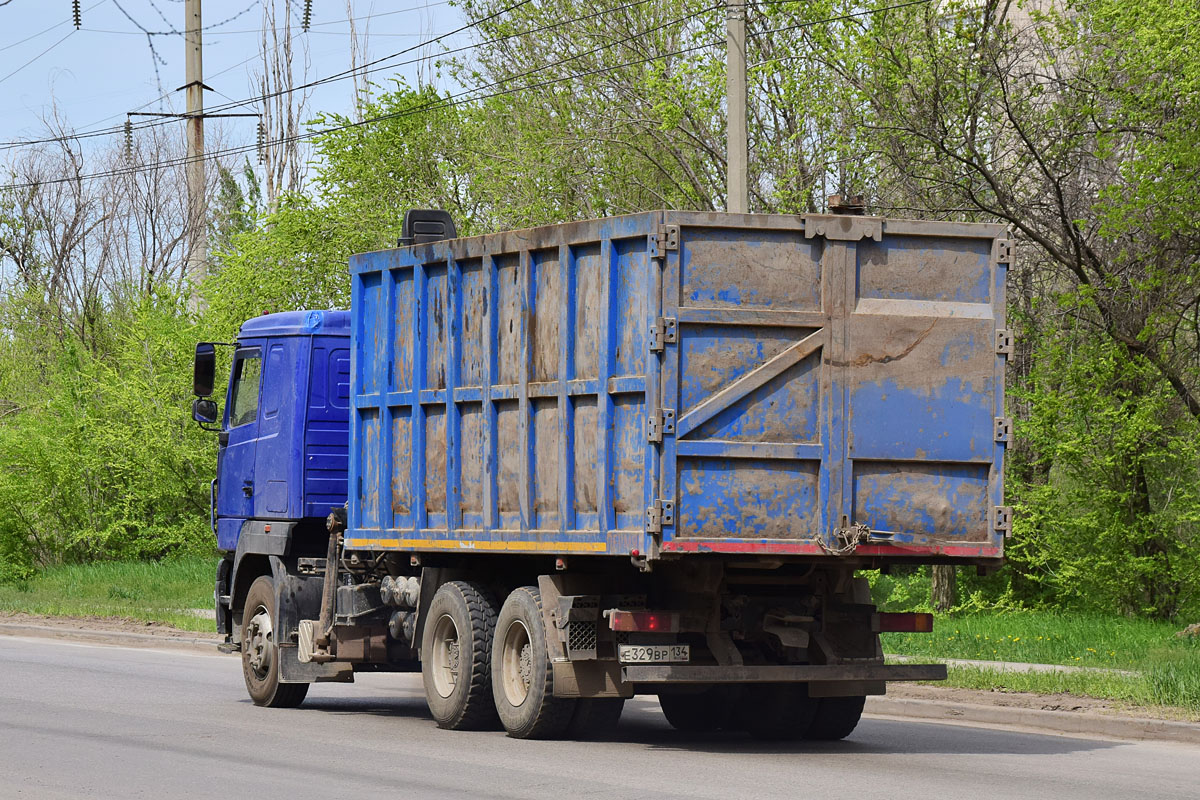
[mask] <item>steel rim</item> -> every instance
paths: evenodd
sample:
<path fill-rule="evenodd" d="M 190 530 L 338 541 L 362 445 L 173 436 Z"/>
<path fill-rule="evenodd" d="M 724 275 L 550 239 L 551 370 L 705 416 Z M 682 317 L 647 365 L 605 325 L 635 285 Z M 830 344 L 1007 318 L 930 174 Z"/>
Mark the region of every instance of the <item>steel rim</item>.
<path fill-rule="evenodd" d="M 245 637 L 246 643 L 244 648 L 249 666 L 259 680 L 265 679 L 271 668 L 274 653 L 273 628 L 270 613 L 263 605 L 259 605 L 251 616 L 245 628 Z"/>
<path fill-rule="evenodd" d="M 443 698 L 449 698 L 457 686 L 460 668 L 461 652 L 458 628 L 450 615 L 444 614 L 436 621 L 433 631 L 433 644 L 431 656 L 431 675 L 435 691 Z"/>
<path fill-rule="evenodd" d="M 519 707 L 527 698 L 532 680 L 533 664 L 533 649 L 529 632 L 523 621 L 518 619 L 511 623 L 505 633 L 503 641 L 501 657 L 501 681 L 506 700 L 514 707 Z"/>

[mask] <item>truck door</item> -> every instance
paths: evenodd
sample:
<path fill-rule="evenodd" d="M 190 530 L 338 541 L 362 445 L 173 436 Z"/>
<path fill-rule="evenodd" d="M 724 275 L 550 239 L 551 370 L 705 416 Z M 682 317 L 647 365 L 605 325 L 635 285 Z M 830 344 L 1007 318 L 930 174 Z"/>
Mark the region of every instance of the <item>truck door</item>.
<path fill-rule="evenodd" d="M 220 438 L 217 501 L 219 547 L 233 550 L 242 521 L 252 516 L 254 499 L 254 469 L 258 432 L 258 414 L 262 372 L 261 346 L 241 346 L 235 353 L 223 428 Z"/>

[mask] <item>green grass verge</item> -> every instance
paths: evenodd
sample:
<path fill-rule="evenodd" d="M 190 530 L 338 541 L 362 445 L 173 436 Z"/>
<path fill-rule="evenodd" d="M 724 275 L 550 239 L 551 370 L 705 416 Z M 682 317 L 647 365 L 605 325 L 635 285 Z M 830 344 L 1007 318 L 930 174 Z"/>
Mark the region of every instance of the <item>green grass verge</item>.
<path fill-rule="evenodd" d="M 102 562 L 54 567 L 42 570 L 29 580 L 17 583 L 0 584 L 0 611 L 19 612 L 49 616 L 108 617 L 157 622 L 186 630 L 211 632 L 215 630 L 213 621 L 186 613 L 186 609 L 212 609 L 216 561 L 215 557 L 190 557 L 159 562 Z"/>
<path fill-rule="evenodd" d="M 883 641 L 885 652 L 912 655 L 1130 669 L 1139 669 L 1150 658 L 1165 651 L 1200 663 L 1200 639 L 1177 639 L 1174 634 L 1184 625 L 1152 621 L 1057 611 L 1008 611 L 1001 613 L 937 616 L 933 634 L 884 634 Z"/>
<path fill-rule="evenodd" d="M 1138 675 L 1124 675 L 1099 671 L 1042 673 L 1036 672 L 1005 672 L 973 667 L 949 667 L 947 681 L 931 682 L 930 685 L 946 686 L 989 691 L 997 690 L 1041 694 L 1062 694 L 1111 701 L 1128 706 L 1166 711 L 1171 716 L 1193 721 L 1200 721 L 1200 693 L 1192 671 L 1179 674 L 1177 667 L 1169 666 L 1164 669 L 1151 669 Z"/>
<path fill-rule="evenodd" d="M 1098 671 L 1067 673 L 1021 673 L 969 668 L 951 668 L 948 684 L 965 688 L 1073 694 L 1150 706 L 1171 706 L 1200 714 L 1200 639 L 1179 639 L 1174 634 L 1183 625 L 1058 611 L 1020 611 L 1003 613 L 938 616 L 933 634 L 884 634 L 884 652 L 916 657 L 1040 663 L 1138 671 L 1137 676 Z"/>

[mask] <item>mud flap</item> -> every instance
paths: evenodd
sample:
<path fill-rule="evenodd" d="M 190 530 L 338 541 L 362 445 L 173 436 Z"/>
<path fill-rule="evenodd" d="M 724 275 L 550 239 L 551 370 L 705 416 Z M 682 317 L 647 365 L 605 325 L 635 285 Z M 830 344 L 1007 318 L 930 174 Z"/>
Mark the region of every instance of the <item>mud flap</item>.
<path fill-rule="evenodd" d="M 280 683 L 347 682 L 353 682 L 354 678 L 352 665 L 348 663 L 301 663 L 298 658 L 298 648 L 293 644 L 281 644 L 278 648 L 280 660 Z"/>

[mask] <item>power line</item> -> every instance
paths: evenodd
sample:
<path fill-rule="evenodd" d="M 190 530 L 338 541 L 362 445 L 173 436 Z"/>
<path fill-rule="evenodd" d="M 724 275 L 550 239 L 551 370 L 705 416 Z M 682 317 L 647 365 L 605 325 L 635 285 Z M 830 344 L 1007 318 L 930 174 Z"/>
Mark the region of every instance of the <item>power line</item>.
<path fill-rule="evenodd" d="M 330 75 L 292 88 L 209 107 L 205 113 L 215 113 L 268 100 L 290 91 L 299 91 L 332 82 L 408 65 L 422 61 L 422 57 L 415 58 L 384 66 L 371 67 L 423 48 L 519 8 L 533 0 L 522 0 L 487 17 L 354 68 Z M 578 22 L 589 20 L 602 15 L 643 5 L 651 0 L 633 0 L 625 4 L 600 10 L 585 15 L 447 50 L 440 54 L 445 56 L 525 36 L 531 35 Z M 37 140 L 25 140 L 0 143 L 0 151 L 22 146 L 115 135 L 125 132 L 126 128 L 115 126 L 108 129 Z M 153 121 L 132 127 L 132 131 L 136 131 L 171 124 L 171 121 Z M 211 75 L 209 79 L 235 68 L 238 64 Z M 140 110 L 157 101 L 155 99 L 135 110 Z M 254 55 L 240 63 L 254 59 Z"/>
<path fill-rule="evenodd" d="M 817 24 L 827 24 L 899 9 L 920 5 L 926 5 L 933 0 L 909 0 L 911 1 L 888 6 L 847 13 L 839 16 L 827 18 L 811 22 L 804 22 L 778 28 L 760 30 L 749 35 L 760 36 L 766 34 L 783 32 L 810 27 Z M 787 0 L 766 0 L 766 2 L 782 2 Z"/>
<path fill-rule="evenodd" d="M 725 7 L 723 2 L 645 30 L 575 55 L 567 57 L 485 85 L 467 89 L 441 100 L 427 103 L 411 108 L 358 121 L 279 138 L 266 144 L 277 146 L 390 120 L 457 106 L 467 102 L 475 102 L 537 89 L 626 67 L 637 66 L 677 55 L 682 55 L 722 44 L 724 40 L 715 40 L 610 66 L 601 67 L 515 88 L 482 94 L 475 94 L 501 85 L 625 43 L 665 28 L 687 22 L 713 10 Z M 31 188 L 39 185 L 63 183 L 78 180 L 111 177 L 186 164 L 187 158 L 174 158 L 130 168 L 106 171 L 47 181 L 0 185 L 0 190 Z M 760 31 L 758 35 L 801 29 L 928 3 L 933 0 L 912 0 L 908 2 L 800 23 L 775 29 Z M 206 154 L 206 159 L 237 155 L 254 151 L 258 144 L 223 149 Z M 48 141 L 57 141 L 73 137 L 60 137 Z"/>
<path fill-rule="evenodd" d="M 116 135 L 122 134 L 125 130 L 123 125 L 116 125 L 106 128 L 63 136 L 24 140 L 13 140 L 6 142 L 0 142 L 0 151 L 22 146 Z M 352 20 L 358 22 L 398 14 L 424 10 L 449 4 L 450 0 L 441 0 L 441 2 L 431 3 L 423 6 L 365 15 L 358 17 L 314 23 L 311 27 L 346 24 Z M 20 45 L 70 22 L 69 20 L 64 20 L 26 38 L 0 48 L 1 51 Z M 227 73 L 259 57 L 257 53 L 245 59 L 209 75 L 208 80 Z M 169 97 L 174 92 L 166 92 L 131 110 L 140 111 Z M 124 111 L 83 126 L 87 127 L 124 116 Z M 121 33 L 140 36 L 145 34 L 140 31 L 110 31 L 114 33 Z M 85 13 L 103 4 L 106 0 L 99 1 L 84 9 Z M 297 31 L 288 41 L 294 41 L 305 33 Z M 160 123 L 135 126 L 135 131 L 146 127 L 153 127 Z M 314 31 L 317 33 L 332 34 L 341 32 Z M 254 33 L 262 33 L 261 29 L 256 29 Z M 170 0 L 181 3 L 185 0 Z M 411 34 L 418 37 L 422 34 Z"/>
<path fill-rule="evenodd" d="M 67 33 L 67 34 L 32 58 L 6 75 L 0 78 L 0 83 L 2 83 L 35 62 L 72 36 L 77 31 L 73 29 Z"/>
<path fill-rule="evenodd" d="M 77 140 L 122 134 L 126 132 L 125 125 L 115 125 L 107 128 L 62 136 L 23 140 L 12 140 L 5 142 L 0 142 L 0 152 L 17 147 L 51 143 L 67 140 Z M 208 76 L 209 80 L 227 73 L 259 57 L 258 52 L 246 58 Z M 153 99 L 133 109 L 134 112 L 140 111 L 169 97 L 174 92 L 165 92 Z M 401 11 L 387 12 L 377 15 L 366 15 L 362 17 L 354 18 L 356 22 L 361 20 L 419 9 L 405 9 Z M 140 130 L 165 124 L 164 121 L 134 126 L 132 130 Z M 115 114 L 90 124 L 96 124 L 112 119 L 119 118 L 125 114 Z M 304 34 L 299 30 L 288 39 L 288 43 L 292 42 Z M 62 22 L 48 28 L 43 33 L 68 22 Z M 100 0 L 92 6 L 88 10 L 102 4 L 106 0 Z M 448 0 L 433 4 L 429 7 L 447 4 Z M 335 22 L 318 24 L 336 24 L 350 21 L 349 19 Z M 143 32 L 125 32 L 142 36 Z M 182 2 L 185 0 L 172 0 L 172 2 Z M 158 85 L 161 91 L 161 80 Z M 35 34 L 32 38 L 42 34 Z M 255 32 L 262 33 L 261 29 Z"/>
<path fill-rule="evenodd" d="M 19 41 L 0 47 L 0 52 L 13 48 L 39 37 L 61 26 L 71 24 L 71 19 L 66 19 L 50 26 Z M 99 1 L 84 9 L 84 13 L 88 12 L 103 4 L 104 0 L 97 0 Z"/>
<path fill-rule="evenodd" d="M 83 32 L 123 35 L 141 36 L 145 35 L 152 36 L 182 36 L 183 32 L 176 29 L 168 22 L 169 30 L 161 31 L 153 31 L 145 29 L 138 22 L 133 23 L 139 27 L 137 31 L 102 29 L 82 28 Z M 255 0 L 249 6 L 222 21 L 201 27 L 202 32 L 213 31 L 239 18 L 260 5 L 260 0 Z M 261 29 L 246 29 L 231 31 L 218 31 L 223 35 L 238 33 L 261 33 Z"/>
<path fill-rule="evenodd" d="M 321 78 L 294 88 L 290 92 L 314 87 L 360 75 L 365 75 L 384 70 L 417 63 L 424 59 L 420 57 L 388 65 L 371 67 L 422 48 L 508 13 L 533 0 L 523 0 L 498 12 L 435 38 L 406 48 L 390 55 L 379 58 L 352 69 Z M 606 14 L 642 5 L 651 0 L 633 0 L 625 4 L 600 10 L 581 16 L 443 51 L 440 55 L 444 56 L 539 33 L 590 19 Z M 214 107 L 213 111 L 221 111 L 240 106 L 264 101 L 283 94 L 284 90 Z"/>
<path fill-rule="evenodd" d="M 482 94 L 475 94 L 530 75 L 624 44 L 651 33 L 689 21 L 723 6 L 721 3 L 627 36 L 584 52 L 573 55 L 482 86 L 470 88 L 441 100 L 423 104 L 419 106 L 350 123 L 283 137 L 267 142 L 268 146 L 277 146 L 376 123 L 456 106 L 467 102 L 484 100 L 537 89 L 630 66 L 636 66 L 676 55 L 682 55 L 714 46 L 718 42 L 707 42 L 656 55 L 644 57 L 611 66 L 600 67 L 519 87 Z M 13 184 L 0 186 L 0 190 L 20 189 L 41 185 L 117 176 L 181 165 L 189 160 L 185 157 L 165 160 L 130 168 L 113 170 L 33 183 Z M 258 144 L 230 148 L 206 154 L 206 158 L 237 155 L 254 151 Z"/>

